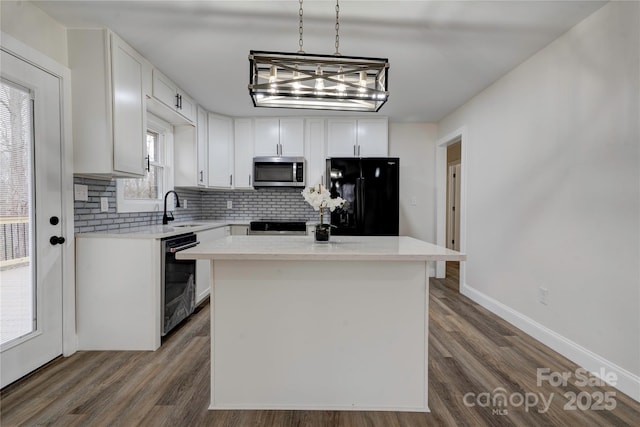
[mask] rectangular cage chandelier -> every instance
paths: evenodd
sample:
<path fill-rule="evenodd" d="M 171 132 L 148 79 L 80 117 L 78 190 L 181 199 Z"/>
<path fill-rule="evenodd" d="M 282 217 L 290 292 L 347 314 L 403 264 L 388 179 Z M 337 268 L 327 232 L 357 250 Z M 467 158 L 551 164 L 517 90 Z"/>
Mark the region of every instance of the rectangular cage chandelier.
<path fill-rule="evenodd" d="M 343 56 L 269 52 L 252 50 L 249 55 L 250 69 L 250 79 L 249 90 L 254 106 L 261 107 L 377 112 L 388 99 L 388 59 L 382 58 L 349 57 Z"/>
<path fill-rule="evenodd" d="M 249 91 L 254 107 L 261 107 L 372 112 L 377 112 L 388 99 L 388 76 L 389 62 L 387 58 L 353 57 L 342 56 L 339 51 L 340 38 L 339 31 L 339 0 L 336 0 L 335 43 L 335 54 L 329 55 L 306 54 L 303 49 L 303 0 L 299 0 L 299 49 L 297 53 L 287 53 L 251 50 L 249 56 Z"/>

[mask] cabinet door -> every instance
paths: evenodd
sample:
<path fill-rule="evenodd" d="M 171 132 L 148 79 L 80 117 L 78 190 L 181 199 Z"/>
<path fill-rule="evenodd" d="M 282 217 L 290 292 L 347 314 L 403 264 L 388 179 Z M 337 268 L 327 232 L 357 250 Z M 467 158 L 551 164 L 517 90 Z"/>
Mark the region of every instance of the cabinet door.
<path fill-rule="evenodd" d="M 253 142 L 253 123 L 252 119 L 236 119 L 234 123 L 234 170 L 235 180 L 234 187 L 239 188 L 248 189 L 252 188 L 252 178 L 253 156 L 254 145 Z"/>
<path fill-rule="evenodd" d="M 360 157 L 388 157 L 388 123 L 387 119 L 359 119 L 357 123 L 357 140 L 360 151 L 359 152 Z"/>
<path fill-rule="evenodd" d="M 145 155 L 146 115 L 143 91 L 143 62 L 134 51 L 124 44 L 117 37 L 111 36 L 112 60 L 113 110 L 113 170 L 138 175 L 144 175 L 143 159 Z"/>
<path fill-rule="evenodd" d="M 210 268 L 210 260 L 196 260 L 196 304 L 198 304 L 205 299 L 210 292 L 211 281 Z M 197 239 L 202 243 L 208 242 L 228 236 L 230 233 L 230 226 L 197 232 Z"/>
<path fill-rule="evenodd" d="M 325 150 L 325 121 L 322 119 L 307 119 L 305 126 L 306 130 L 305 134 L 306 154 L 307 152 L 306 161 L 307 174 L 306 186 L 316 186 L 321 183 L 324 185 L 324 176 L 326 167 Z"/>
<path fill-rule="evenodd" d="M 221 188 L 231 188 L 233 182 L 231 166 L 233 164 L 232 137 L 232 119 L 219 116 L 209 113 L 208 116 L 208 132 L 209 172 L 208 176 L 209 180 L 209 186 Z"/>
<path fill-rule="evenodd" d="M 248 235 L 249 227 L 248 225 L 231 225 L 231 230 L 230 234 L 233 235 Z"/>
<path fill-rule="evenodd" d="M 177 101 L 177 89 L 174 83 L 156 69 L 153 69 L 153 81 L 152 87 L 153 97 L 160 101 L 171 109 L 176 110 L 178 104 Z"/>
<path fill-rule="evenodd" d="M 197 134 L 196 138 L 197 144 L 197 184 L 200 186 L 206 186 L 208 182 L 208 170 L 207 166 L 208 154 L 208 112 L 199 106 L 197 108 Z"/>
<path fill-rule="evenodd" d="M 278 156 L 279 154 L 280 135 L 279 120 L 278 118 L 256 118 L 254 121 L 254 154 L 256 157 L 265 156 Z"/>
<path fill-rule="evenodd" d="M 195 101 L 184 92 L 181 90 L 179 88 L 177 92 L 180 97 L 179 103 L 180 107 L 177 111 L 184 117 L 191 122 L 194 122 L 196 119 L 196 105 Z"/>
<path fill-rule="evenodd" d="M 327 157 L 353 157 L 357 156 L 357 123 L 355 119 L 327 119 Z"/>
<path fill-rule="evenodd" d="M 304 119 L 292 118 L 288 118 L 286 119 L 280 119 L 279 126 L 281 154 L 283 156 L 296 157 L 304 157 Z"/>

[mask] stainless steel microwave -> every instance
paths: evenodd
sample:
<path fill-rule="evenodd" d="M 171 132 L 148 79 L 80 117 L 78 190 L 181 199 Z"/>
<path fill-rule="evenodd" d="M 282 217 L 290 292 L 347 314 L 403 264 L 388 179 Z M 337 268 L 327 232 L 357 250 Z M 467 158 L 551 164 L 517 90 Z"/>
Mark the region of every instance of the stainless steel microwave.
<path fill-rule="evenodd" d="M 254 157 L 253 164 L 253 187 L 304 187 L 306 179 L 305 162 L 304 157 Z"/>

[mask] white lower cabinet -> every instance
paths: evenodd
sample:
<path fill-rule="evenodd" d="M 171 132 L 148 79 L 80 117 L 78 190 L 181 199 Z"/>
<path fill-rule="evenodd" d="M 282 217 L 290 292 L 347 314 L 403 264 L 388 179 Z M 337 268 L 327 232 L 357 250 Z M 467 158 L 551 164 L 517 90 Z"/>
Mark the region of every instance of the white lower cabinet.
<path fill-rule="evenodd" d="M 161 302 L 160 241 L 153 238 L 136 239 L 132 238 L 86 237 L 77 237 L 76 242 L 76 297 L 78 350 L 156 350 L 161 345 Z"/>
<path fill-rule="evenodd" d="M 200 304 L 210 293 L 211 273 L 210 261 L 206 260 L 196 260 L 196 305 Z M 231 227 L 228 226 L 197 232 L 197 239 L 201 245 L 211 241 L 229 236 L 231 233 Z"/>
<path fill-rule="evenodd" d="M 234 224 L 230 226 L 231 228 L 231 235 L 248 235 L 249 230 L 249 226 L 247 225 L 240 225 Z"/>

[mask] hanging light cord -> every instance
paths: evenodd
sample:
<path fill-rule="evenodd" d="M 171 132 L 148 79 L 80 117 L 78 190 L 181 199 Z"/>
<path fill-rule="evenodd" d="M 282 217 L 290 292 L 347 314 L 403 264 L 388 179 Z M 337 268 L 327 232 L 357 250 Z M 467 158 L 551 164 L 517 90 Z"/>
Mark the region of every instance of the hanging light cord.
<path fill-rule="evenodd" d="M 336 50 L 334 54 L 336 56 L 340 56 L 339 49 L 339 0 L 336 0 L 336 9 L 335 7 L 336 13 L 336 20 L 335 29 L 336 29 L 335 46 Z"/>
<path fill-rule="evenodd" d="M 303 49 L 303 0 L 299 0 L 299 5 L 300 3 L 299 10 L 299 48 L 298 53 L 303 54 L 305 53 Z"/>

